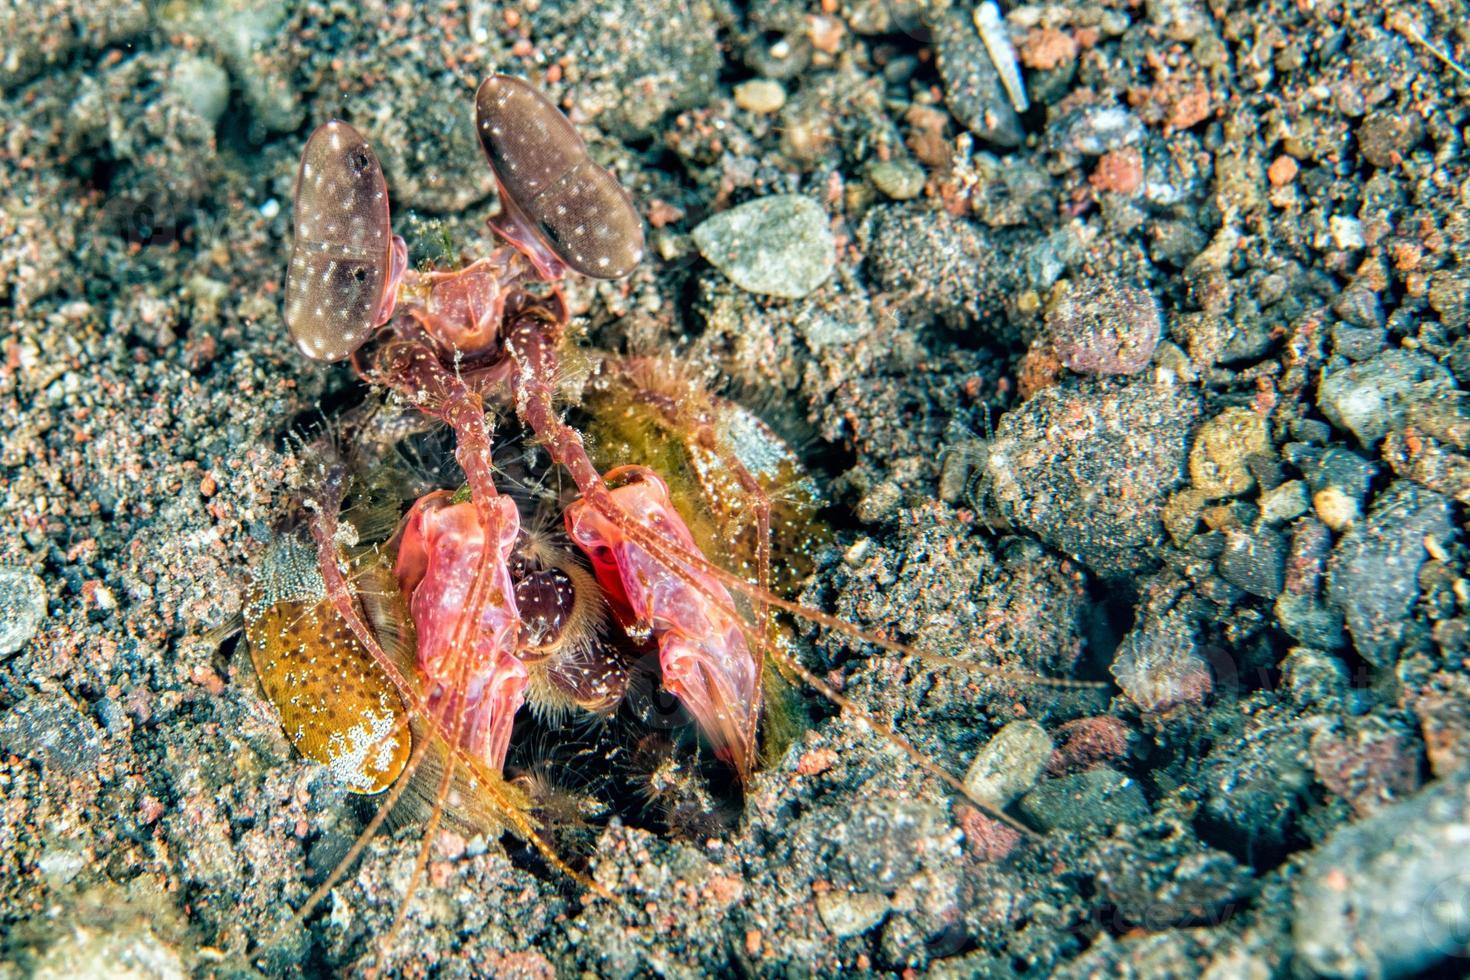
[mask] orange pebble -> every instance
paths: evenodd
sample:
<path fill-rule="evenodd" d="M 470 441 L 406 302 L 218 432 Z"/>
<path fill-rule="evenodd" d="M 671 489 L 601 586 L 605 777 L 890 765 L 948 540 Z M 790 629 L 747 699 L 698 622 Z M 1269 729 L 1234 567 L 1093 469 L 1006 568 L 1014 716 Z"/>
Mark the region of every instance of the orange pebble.
<path fill-rule="evenodd" d="M 1286 155 L 1280 155 L 1269 167 L 1267 173 L 1268 179 L 1273 186 L 1280 187 L 1292 183 L 1298 172 L 1298 165 L 1294 159 Z"/>

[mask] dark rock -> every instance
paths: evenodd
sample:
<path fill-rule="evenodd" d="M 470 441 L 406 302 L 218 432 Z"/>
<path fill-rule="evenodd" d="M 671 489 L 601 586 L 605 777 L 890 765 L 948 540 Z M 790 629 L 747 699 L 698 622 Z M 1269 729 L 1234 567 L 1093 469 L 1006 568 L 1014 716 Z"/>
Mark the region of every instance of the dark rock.
<path fill-rule="evenodd" d="M 974 323 L 980 330 L 1007 340 L 1019 338 L 1019 331 L 1008 324 L 1004 311 L 1023 287 L 1023 268 L 1002 258 L 1023 247 L 1016 233 L 992 232 L 917 204 L 880 206 L 873 211 L 870 242 L 866 248 L 870 272 L 879 289 L 902 302 L 906 314 L 922 322 L 936 319 L 962 329 Z"/>
<path fill-rule="evenodd" d="M 1161 823 L 1119 826 L 1114 837 L 1101 842 L 1084 860 L 1084 866 L 1092 871 L 1100 895 L 1114 908 L 1125 924 L 1151 931 L 1201 921 L 1218 921 L 1252 892 L 1252 873 L 1226 852 L 1203 846 L 1188 828 Z"/>
<path fill-rule="evenodd" d="M 1296 706 L 1332 712 L 1338 710 L 1348 694 L 1349 678 L 1346 669 L 1340 660 L 1320 650 L 1309 647 L 1299 647 L 1292 650 L 1281 662 L 1282 688 Z"/>
<path fill-rule="evenodd" d="M 1381 496 L 1365 520 L 1353 526 L 1339 543 L 1332 556 L 1327 589 L 1329 600 L 1342 611 L 1357 650 L 1378 667 L 1391 662 L 1419 593 L 1418 571 L 1428 555 L 1424 543 L 1426 536 L 1447 543 L 1454 535 L 1449 500 L 1407 481 L 1397 481 Z"/>
<path fill-rule="evenodd" d="M 64 779 L 94 774 L 97 763 L 102 754 L 103 738 L 100 728 L 70 699 L 61 694 L 41 693 L 26 698 L 0 717 L 0 752 L 31 759 L 52 774 Z"/>
<path fill-rule="evenodd" d="M 1265 598 L 1273 598 L 1281 592 L 1284 586 L 1284 568 L 1286 556 L 1286 544 L 1282 536 L 1268 529 L 1262 528 L 1250 532 L 1230 534 L 1218 564 L 1218 569 L 1221 576 L 1250 594 Z"/>
<path fill-rule="evenodd" d="M 1303 797 L 1313 780 L 1308 751 L 1310 731 L 1271 712 L 1254 716 L 1242 736 L 1223 738 L 1205 758 L 1200 776 L 1206 800 L 1202 815 L 1213 834 L 1205 837 L 1245 859 L 1267 858 L 1286 844 Z"/>
<path fill-rule="evenodd" d="M 1345 977 L 1399 977 L 1426 971 L 1449 958 L 1470 955 L 1470 932 L 1466 931 L 1465 911 L 1470 904 L 1470 788 L 1470 770 L 1462 770 L 1412 798 L 1385 808 L 1370 818 L 1339 828 L 1308 857 L 1296 888 L 1293 923 L 1294 947 L 1304 966 L 1322 975 Z"/>
<path fill-rule="evenodd" d="M 1344 645 L 1345 639 L 1342 613 L 1338 609 L 1325 605 L 1316 597 L 1287 592 L 1283 592 L 1276 600 L 1274 607 L 1275 616 L 1282 629 L 1291 637 L 1301 643 L 1325 649 L 1337 649 Z"/>
<path fill-rule="evenodd" d="M 1359 327 L 1340 322 L 1333 325 L 1332 336 L 1335 351 L 1352 361 L 1364 361 L 1379 353 L 1386 345 L 1386 332 L 1381 326 Z"/>
<path fill-rule="evenodd" d="M 1135 780 L 1110 768 L 1100 767 L 1085 772 L 1044 781 L 1021 799 L 1017 805 L 1024 816 L 1043 831 L 1062 830 L 1082 830 L 1095 826 L 1112 826 L 1141 820 L 1149 815 L 1148 803 Z"/>
<path fill-rule="evenodd" d="M 1012 147 L 1021 145 L 1025 134 L 1000 77 L 968 13 L 951 11 L 938 18 L 933 31 L 937 54 L 937 66 L 944 82 L 946 103 L 956 118 L 979 138 L 998 146 Z"/>
<path fill-rule="evenodd" d="M 1079 380 L 1045 389 L 1001 418 L 985 465 L 984 490 L 1003 517 L 1108 577 L 1154 567 L 1163 535 L 1162 516 L 1166 496 L 1184 484 L 1188 436 L 1199 411 L 1198 397 L 1183 388 L 1146 378 L 1128 382 L 1098 379 Z"/>

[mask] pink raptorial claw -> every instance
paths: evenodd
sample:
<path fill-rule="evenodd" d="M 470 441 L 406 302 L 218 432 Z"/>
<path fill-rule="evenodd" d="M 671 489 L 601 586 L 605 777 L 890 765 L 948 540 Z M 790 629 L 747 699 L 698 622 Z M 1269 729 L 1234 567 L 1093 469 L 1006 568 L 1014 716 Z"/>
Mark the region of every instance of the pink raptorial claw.
<path fill-rule="evenodd" d="M 406 243 L 402 237 L 394 234 L 391 240 L 388 272 L 384 286 L 384 291 L 375 318 L 375 326 L 381 326 L 391 319 L 395 308 L 399 286 L 403 279 L 407 269 L 407 256 Z"/>
<path fill-rule="evenodd" d="M 735 765 L 742 778 L 749 776 L 754 757 L 755 715 L 760 679 L 727 589 L 710 575 L 687 567 L 675 570 L 630 540 L 613 520 L 583 499 L 570 504 L 564 516 L 570 537 L 587 553 L 599 580 L 625 625 L 650 629 L 658 644 L 664 686 L 687 707 L 720 756 Z M 621 483 L 610 491 L 620 511 L 641 525 L 688 550 L 698 551 L 690 531 L 671 503 L 667 486 L 650 468 L 626 465 L 608 473 L 607 481 Z"/>
<path fill-rule="evenodd" d="M 463 709 L 460 744 L 498 773 L 503 768 L 515 714 L 523 703 L 529 682 L 528 669 L 514 653 L 521 625 L 507 563 L 520 531 L 516 502 L 502 495 L 488 499 L 483 524 L 475 502 L 451 503 L 451 495 L 442 491 L 418 499 L 405 520 L 394 571 L 408 600 L 416 631 L 419 666 L 425 679 L 431 716 L 452 719 Z M 469 636 L 461 632 L 474 603 L 480 603 L 478 621 L 469 624 Z M 481 589 L 474 588 L 481 572 L 485 572 Z"/>

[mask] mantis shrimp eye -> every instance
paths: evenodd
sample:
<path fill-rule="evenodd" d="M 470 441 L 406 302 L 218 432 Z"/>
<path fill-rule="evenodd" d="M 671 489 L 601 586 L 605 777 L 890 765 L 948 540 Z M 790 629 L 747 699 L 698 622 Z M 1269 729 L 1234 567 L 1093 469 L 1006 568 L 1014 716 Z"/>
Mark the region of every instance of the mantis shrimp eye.
<path fill-rule="evenodd" d="M 351 355 L 384 319 L 384 304 L 391 304 L 399 264 L 390 228 L 386 184 L 379 164 L 367 141 L 348 124 L 333 120 L 316 129 L 304 149 L 296 187 L 292 251 L 286 279 L 285 319 L 293 337 L 304 355 L 322 361 L 337 361 Z"/>
<path fill-rule="evenodd" d="M 477 132 L 500 187 L 503 208 L 539 240 L 531 243 L 511 235 L 520 247 L 549 252 L 574 271 L 593 278 L 614 279 L 629 275 L 643 255 L 642 222 L 630 199 L 613 175 L 590 159 L 584 141 L 564 115 L 549 100 L 524 80 L 496 74 L 482 84 L 476 96 Z"/>

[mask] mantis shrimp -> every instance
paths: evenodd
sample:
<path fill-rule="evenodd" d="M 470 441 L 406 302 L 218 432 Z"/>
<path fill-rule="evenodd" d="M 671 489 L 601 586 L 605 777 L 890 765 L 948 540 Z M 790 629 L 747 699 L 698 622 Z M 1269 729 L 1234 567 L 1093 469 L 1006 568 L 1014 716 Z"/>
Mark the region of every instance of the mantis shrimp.
<path fill-rule="evenodd" d="M 425 493 L 409 509 L 379 557 L 349 557 L 353 531 L 337 518 L 350 480 L 342 461 L 329 459 L 309 508 L 310 541 L 288 537 L 260 565 L 246 610 L 246 636 L 262 682 L 302 755 L 324 763 L 355 793 L 386 793 L 385 801 L 354 848 L 297 913 L 301 917 L 331 888 L 405 792 L 420 797 L 430 816 L 409 892 L 424 873 L 431 837 L 447 811 L 488 830 L 508 830 L 530 842 L 556 867 L 599 894 L 613 896 L 558 856 L 530 815 L 533 800 L 503 773 L 515 717 L 523 704 L 606 714 L 627 695 L 630 668 L 618 645 L 588 642 L 600 620 L 610 619 L 629 645 L 655 650 L 662 687 L 683 705 L 713 750 L 743 783 L 757 767 L 765 690 L 775 675 L 804 682 L 865 722 L 962 793 L 963 786 L 773 643 L 772 617 L 780 610 L 890 650 L 945 661 L 873 635 L 773 592 L 772 577 L 794 577 L 772 553 L 773 481 L 744 460 L 731 429 L 759 422 L 634 358 L 605 364 L 601 382 L 626 387 L 651 423 L 679 434 L 688 466 L 737 518 L 714 534 L 746 541 L 750 567 L 739 574 L 709 560 L 659 471 L 637 462 L 600 471 L 581 434 L 563 416 L 556 387 L 570 317 L 561 284 L 569 274 L 614 280 L 629 275 L 643 256 L 642 222 L 613 174 L 596 164 L 565 115 L 525 81 L 496 74 L 481 84 L 475 99 L 477 133 L 497 181 L 501 208 L 489 223 L 504 244 L 458 271 L 411 271 L 403 238 L 392 235 L 386 181 L 368 142 L 344 121 L 326 122 L 308 139 L 299 170 L 284 316 L 300 352 L 317 361 L 350 360 L 358 374 L 416 414 L 451 429 L 465 488 Z M 591 571 L 562 551 L 535 547 L 514 499 L 497 486 L 491 445 L 498 412 L 514 415 L 579 494 L 564 510 L 565 535 L 584 554 Z M 784 517 L 798 525 L 812 510 Z"/>

